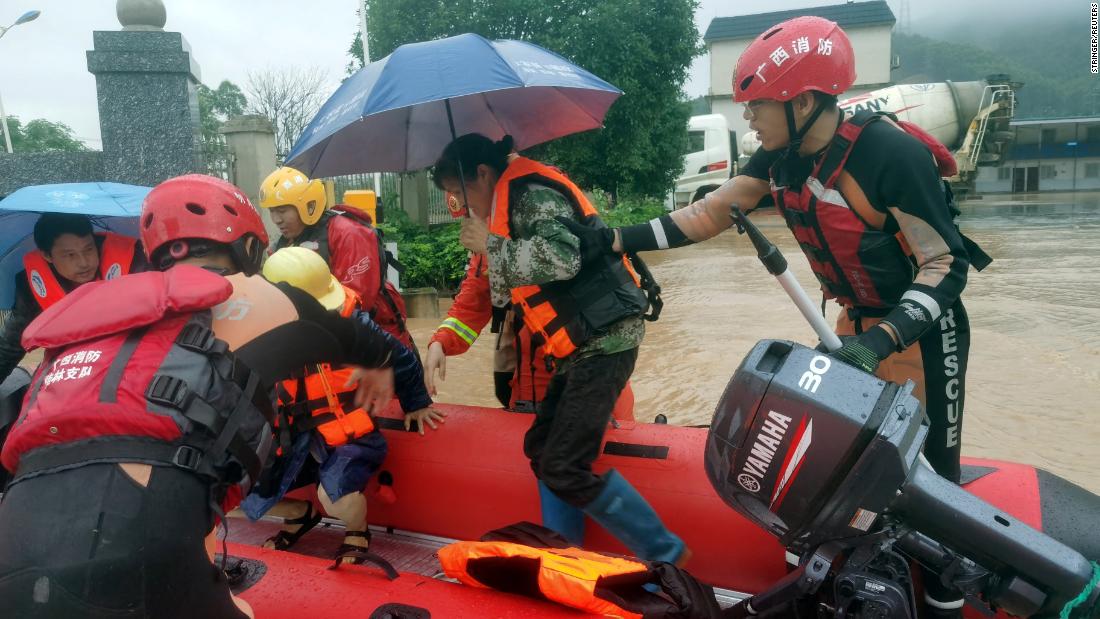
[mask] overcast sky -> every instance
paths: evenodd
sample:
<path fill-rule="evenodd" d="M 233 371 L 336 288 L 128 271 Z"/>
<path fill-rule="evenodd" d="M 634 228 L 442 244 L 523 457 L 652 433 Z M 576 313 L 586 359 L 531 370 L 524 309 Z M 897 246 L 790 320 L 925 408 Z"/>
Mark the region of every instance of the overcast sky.
<path fill-rule="evenodd" d="M 358 27 L 355 0 L 168 0 L 166 30 L 183 32 L 201 69 L 201 81 L 213 87 L 225 78 L 244 86 L 248 72 L 281 65 L 318 66 L 327 71 L 334 89 L 348 61 L 346 50 Z M 85 51 L 92 48 L 92 30 L 119 30 L 114 0 L 0 0 L 0 24 L 9 24 L 27 9 L 41 9 L 40 19 L 12 29 L 0 42 L 0 91 L 6 111 L 25 120 L 39 117 L 68 124 L 91 147 L 100 148 L 99 129 L 94 78 L 87 70 Z M 702 0 L 694 21 L 701 34 L 713 18 L 837 3 L 837 0 Z M 1016 15 L 1026 19 L 1026 13 L 1044 9 L 1029 0 L 979 0 L 965 4 L 979 25 L 993 15 Z M 957 0 L 908 0 L 914 29 L 935 24 L 940 19 L 959 19 Z M 707 93 L 706 55 L 696 60 L 685 90 L 690 97 Z M 1047 5 L 1080 4 L 1087 10 L 1088 3 L 1081 0 L 1058 0 Z M 902 0 L 888 0 L 897 15 Z"/>

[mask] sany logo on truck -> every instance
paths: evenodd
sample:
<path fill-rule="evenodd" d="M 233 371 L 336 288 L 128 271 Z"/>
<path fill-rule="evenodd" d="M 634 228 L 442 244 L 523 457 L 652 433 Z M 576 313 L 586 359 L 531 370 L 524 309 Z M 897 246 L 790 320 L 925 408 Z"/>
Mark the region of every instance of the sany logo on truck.
<path fill-rule="evenodd" d="M 853 97 L 840 102 L 840 106 L 843 111 L 853 113 L 866 110 L 876 112 L 885 110 L 890 111 L 891 109 L 888 105 L 890 98 L 889 96 L 881 96 L 871 99 L 871 93 Z"/>
<path fill-rule="evenodd" d="M 752 493 L 759 492 L 792 421 L 792 417 L 770 410 L 756 437 L 748 457 L 745 461 L 737 478 L 739 484 L 746 490 Z M 782 475 L 771 496 L 771 506 L 775 507 L 781 502 L 794 478 L 797 474 L 812 440 L 812 422 L 804 417 L 794 436 L 783 460 Z"/>

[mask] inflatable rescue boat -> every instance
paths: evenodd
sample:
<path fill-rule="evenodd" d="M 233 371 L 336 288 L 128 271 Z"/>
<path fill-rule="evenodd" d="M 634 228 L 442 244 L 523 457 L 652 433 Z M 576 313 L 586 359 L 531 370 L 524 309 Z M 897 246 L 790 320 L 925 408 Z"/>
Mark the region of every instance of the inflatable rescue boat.
<path fill-rule="evenodd" d="M 452 540 L 475 540 L 491 530 L 521 521 L 539 522 L 538 488 L 520 446 L 532 416 L 495 409 L 439 404 L 448 414 L 445 425 L 422 436 L 404 430 L 398 412 L 392 408 L 377 420 L 390 445 L 384 468 L 371 480 L 368 518 L 374 535 L 371 548 L 397 567 L 402 576 L 390 582 L 381 570 L 366 564 L 328 569 L 343 533 L 338 527 L 313 529 L 287 553 L 257 548 L 279 526 L 273 522 L 230 519 L 228 553 L 244 560 L 246 574 L 238 588 L 260 618 L 337 617 L 576 617 L 578 612 L 534 599 L 446 582 L 433 552 Z M 596 470 L 617 469 L 648 499 L 670 529 L 682 537 L 695 554 L 686 567 L 691 574 L 716 588 L 722 601 L 732 602 L 760 591 L 784 576 L 787 570 L 784 549 L 775 538 L 725 505 L 708 480 L 703 461 L 708 429 L 624 421 L 608 430 Z M 1100 499 L 1063 479 L 1028 465 L 964 457 L 963 488 L 1022 521 L 1074 547 L 1091 559 L 1100 558 L 1100 539 L 1095 535 Z M 585 548 L 627 554 L 627 550 L 591 520 L 586 521 Z M 302 499 L 315 496 L 311 488 L 291 495 Z M 380 482 L 391 486 L 392 493 L 378 493 Z"/>

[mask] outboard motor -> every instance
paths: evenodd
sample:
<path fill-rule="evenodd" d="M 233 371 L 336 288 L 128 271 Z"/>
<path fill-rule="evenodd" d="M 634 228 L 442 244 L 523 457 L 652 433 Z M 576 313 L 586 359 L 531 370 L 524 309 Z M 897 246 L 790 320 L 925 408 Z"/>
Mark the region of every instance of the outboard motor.
<path fill-rule="evenodd" d="M 1057 617 L 1062 608 L 1090 585 L 1094 568 L 1080 553 L 1032 528 L 935 474 L 920 454 L 929 427 L 911 383 L 901 386 L 879 379 L 813 349 L 788 341 L 764 340 L 753 348 L 729 383 L 719 403 L 708 436 L 705 460 L 709 479 L 726 504 L 774 535 L 800 559 L 799 568 L 767 590 L 733 608 L 733 616 L 792 616 L 792 611 L 807 610 L 804 616 L 910 618 L 918 617 L 910 569 L 912 559 L 939 573 L 944 583 L 991 607 L 1020 617 Z M 1076 607 L 1073 617 L 1089 617 L 1100 608 L 1100 590 L 1093 590 L 1091 598 Z"/>

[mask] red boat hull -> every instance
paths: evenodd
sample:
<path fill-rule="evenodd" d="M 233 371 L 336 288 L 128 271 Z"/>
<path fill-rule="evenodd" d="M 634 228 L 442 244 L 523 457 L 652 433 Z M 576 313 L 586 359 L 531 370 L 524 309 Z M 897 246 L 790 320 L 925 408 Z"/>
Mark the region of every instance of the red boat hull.
<path fill-rule="evenodd" d="M 532 416 L 476 407 L 437 405 L 449 414 L 444 425 L 423 435 L 400 429 L 399 415 L 391 409 L 379 420 L 390 446 L 382 473 L 370 482 L 370 524 L 454 539 L 477 539 L 487 531 L 520 521 L 540 522 L 536 483 L 520 445 Z M 784 551 L 775 539 L 726 506 L 711 487 L 702 464 L 707 429 L 642 423 L 625 423 L 607 432 L 596 472 L 616 468 L 648 499 L 670 529 L 682 537 L 694 553 L 686 568 L 695 576 L 718 587 L 746 593 L 758 592 L 785 575 Z M 369 568 L 332 572 L 323 570 L 324 563 L 286 553 L 267 552 L 233 546 L 230 553 L 256 557 L 259 551 L 269 566 L 268 576 L 243 596 L 272 617 L 291 616 L 287 609 L 321 611 L 321 617 L 337 614 L 312 596 L 341 598 L 342 608 L 370 609 L 376 600 L 427 600 L 440 607 L 439 617 L 487 616 L 483 609 L 467 616 L 468 604 L 494 603 L 492 616 L 509 617 L 514 610 L 536 616 L 557 616 L 555 607 L 510 596 L 469 589 L 458 595 L 455 585 L 408 574 L 391 584 Z M 1040 474 L 1030 465 L 966 458 L 963 463 L 974 480 L 964 485 L 967 490 L 1037 529 L 1043 529 L 1045 505 L 1040 492 Z M 587 521 L 586 548 L 627 554 L 627 550 L 595 523 Z M 291 574 L 302 590 L 310 593 L 299 604 L 286 596 L 285 574 Z M 379 477 L 392 479 L 393 502 L 382 501 L 377 491 Z M 362 606 L 344 599 L 345 593 L 366 603 Z M 303 490 L 297 496 L 312 497 L 312 490 Z"/>

